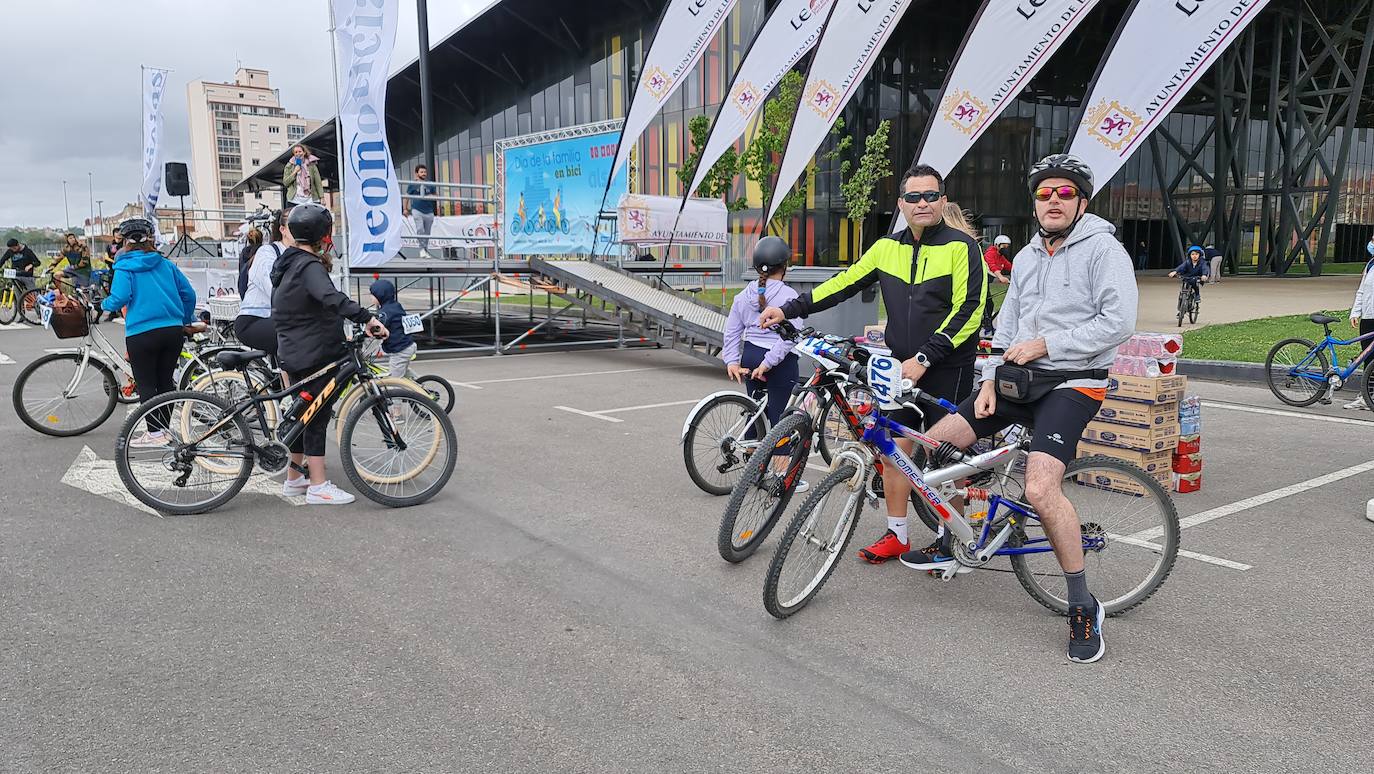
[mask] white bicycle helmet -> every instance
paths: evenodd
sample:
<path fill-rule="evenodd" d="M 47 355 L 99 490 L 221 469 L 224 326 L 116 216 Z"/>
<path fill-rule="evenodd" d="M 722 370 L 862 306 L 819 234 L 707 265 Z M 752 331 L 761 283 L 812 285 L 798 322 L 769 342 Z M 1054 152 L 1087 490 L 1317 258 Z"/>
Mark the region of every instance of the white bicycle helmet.
<path fill-rule="evenodd" d="M 1002 234 L 996 236 L 993 243 L 995 245 L 1011 245 L 1012 241 L 1008 235 Z"/>

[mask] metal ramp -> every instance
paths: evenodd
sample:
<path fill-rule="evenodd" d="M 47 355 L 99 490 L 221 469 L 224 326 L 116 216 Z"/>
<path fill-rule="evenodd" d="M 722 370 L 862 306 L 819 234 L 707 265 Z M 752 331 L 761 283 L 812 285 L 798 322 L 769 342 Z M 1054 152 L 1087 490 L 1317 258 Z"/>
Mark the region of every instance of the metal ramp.
<path fill-rule="evenodd" d="M 689 295 L 645 281 L 606 263 L 586 260 L 546 260 L 532 257 L 530 264 L 532 270 L 542 274 L 568 290 L 564 299 L 599 317 L 640 332 L 640 336 L 718 366 L 718 355 L 722 347 L 726 316 L 714 307 L 701 303 Z"/>

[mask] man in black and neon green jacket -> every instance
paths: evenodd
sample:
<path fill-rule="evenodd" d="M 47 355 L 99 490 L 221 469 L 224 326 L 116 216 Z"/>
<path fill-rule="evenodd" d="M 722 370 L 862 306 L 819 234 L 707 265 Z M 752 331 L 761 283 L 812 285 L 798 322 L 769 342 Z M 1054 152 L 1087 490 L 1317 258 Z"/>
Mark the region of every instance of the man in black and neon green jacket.
<path fill-rule="evenodd" d="M 894 357 L 901 359 L 903 376 L 912 380 L 924 391 L 958 404 L 973 390 L 977 337 L 987 300 L 987 274 L 981 251 L 972 236 L 943 222 L 946 204 L 943 177 L 933 168 L 917 165 L 904 174 L 901 185 L 902 196 L 898 204 L 910 228 L 878 238 L 857 264 L 780 308 L 765 309 L 758 324 L 765 329 L 782 321 L 829 309 L 877 282 L 888 314 L 885 337 Z M 890 530 L 874 544 L 860 551 L 861 558 L 873 563 L 885 562 L 908 550 L 906 513 L 911 484 L 894 466 L 884 466 L 884 484 Z M 905 409 L 889 414 L 895 421 L 920 430 L 925 424 L 918 413 Z M 913 443 L 901 438 L 897 443 L 910 455 Z"/>

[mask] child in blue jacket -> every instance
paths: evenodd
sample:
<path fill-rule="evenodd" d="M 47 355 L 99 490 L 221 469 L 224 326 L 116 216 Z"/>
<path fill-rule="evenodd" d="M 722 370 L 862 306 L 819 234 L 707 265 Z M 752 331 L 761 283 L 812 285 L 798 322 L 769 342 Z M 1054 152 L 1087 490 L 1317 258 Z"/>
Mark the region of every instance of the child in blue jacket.
<path fill-rule="evenodd" d="M 397 299 L 397 292 L 393 282 L 386 280 L 377 280 L 370 287 L 370 292 L 378 306 L 377 317 L 391 334 L 382 342 L 382 351 L 388 355 L 388 366 L 392 377 L 403 377 L 406 373 L 410 362 L 416 354 L 418 346 L 411 335 L 404 332 L 402 318 L 407 314 Z"/>
<path fill-rule="evenodd" d="M 126 307 L 126 348 L 141 402 L 146 402 L 161 394 L 175 389 L 174 376 L 187 331 L 193 320 L 197 296 L 188 279 L 172 262 L 154 249 L 152 223 L 143 217 L 125 220 L 118 228 L 128 249 L 115 265 L 110 295 L 102 301 L 101 308 L 110 313 Z M 157 447 L 166 445 L 170 439 L 167 434 L 167 413 L 160 409 L 149 416 L 146 431 L 130 439 L 130 445 L 136 447 Z"/>

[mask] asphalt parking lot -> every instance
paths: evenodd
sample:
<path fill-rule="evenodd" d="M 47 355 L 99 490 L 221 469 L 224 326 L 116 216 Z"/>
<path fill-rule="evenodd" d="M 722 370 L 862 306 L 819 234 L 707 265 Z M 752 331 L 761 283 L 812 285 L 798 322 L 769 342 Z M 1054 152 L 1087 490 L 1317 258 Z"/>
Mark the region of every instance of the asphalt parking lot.
<path fill-rule="evenodd" d="M 142 771 L 175 770 L 683 771 L 1350 772 L 1374 769 L 1369 696 L 1373 572 L 1366 558 L 1374 528 L 1363 516 L 1374 471 L 1370 413 L 1284 408 L 1264 388 L 1194 383 L 1203 399 L 1204 490 L 1177 497 L 1186 551 L 1162 590 L 1141 608 L 1107 623 L 1105 661 L 1084 667 L 1064 660 L 1065 624 L 1029 598 L 1010 575 L 979 571 L 942 584 L 899 566 L 845 562 L 810 607 L 783 623 L 768 617 L 761 604 L 762 579 L 775 539 L 743 565 L 724 564 L 714 539 L 725 500 L 700 493 L 684 473 L 678 440 L 684 416 L 697 398 L 728 385 L 722 374 L 674 352 L 639 349 L 420 362 L 417 369 L 458 383 L 459 468 L 445 492 L 426 505 L 392 512 L 365 501 L 339 509 L 297 506 L 265 492 L 247 493 L 207 516 L 158 518 L 96 493 L 121 414 L 84 438 L 50 439 L 22 427 L 7 402 L 0 415 L 5 490 L 0 537 L 0 770 Z M 46 332 L 1 330 L 0 393 L 7 397 L 20 367 L 57 343 Z M 869 510 L 854 545 L 882 532 L 881 513 Z"/>

